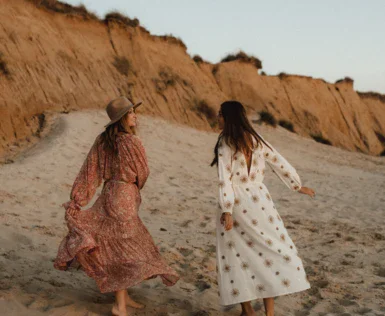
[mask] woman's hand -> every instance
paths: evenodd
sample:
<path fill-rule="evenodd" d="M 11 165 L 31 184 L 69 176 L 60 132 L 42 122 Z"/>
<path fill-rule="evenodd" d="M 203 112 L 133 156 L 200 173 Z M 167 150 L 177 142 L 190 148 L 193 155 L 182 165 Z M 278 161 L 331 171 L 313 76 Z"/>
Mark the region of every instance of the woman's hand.
<path fill-rule="evenodd" d="M 225 212 L 227 213 L 222 213 L 222 215 L 220 221 L 221 223 L 224 227 L 227 232 L 233 228 L 233 219 L 231 213 Z"/>
<path fill-rule="evenodd" d="M 297 191 L 300 193 L 308 195 L 313 198 L 315 197 L 315 191 L 313 189 L 306 187 L 301 187 L 301 189 Z"/>
<path fill-rule="evenodd" d="M 65 219 L 66 217 L 66 220 L 68 215 L 74 218 L 76 218 L 81 209 L 80 210 L 80 206 L 77 204 L 72 200 L 63 204 L 62 205 L 66 210 Z"/>
<path fill-rule="evenodd" d="M 79 211 L 80 210 L 72 209 L 68 209 L 67 211 L 68 215 L 70 215 L 72 217 L 76 218 Z"/>

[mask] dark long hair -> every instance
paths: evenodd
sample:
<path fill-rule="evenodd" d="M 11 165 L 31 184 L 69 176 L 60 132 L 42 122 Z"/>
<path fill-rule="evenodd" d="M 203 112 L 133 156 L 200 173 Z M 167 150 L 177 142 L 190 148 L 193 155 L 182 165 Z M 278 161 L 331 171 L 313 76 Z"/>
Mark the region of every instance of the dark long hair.
<path fill-rule="evenodd" d="M 125 133 L 136 134 L 135 129 L 136 128 L 131 128 L 127 130 L 123 123 L 123 121 L 129 113 L 126 113 L 120 120 L 108 126 L 105 130 L 100 136 L 105 150 L 108 151 L 116 153 L 117 151 L 117 145 L 116 140 L 118 135 L 122 133 Z"/>
<path fill-rule="evenodd" d="M 224 120 L 224 127 L 218 138 L 218 140 L 214 149 L 214 158 L 211 164 L 213 166 L 218 164 L 218 147 L 223 140 L 227 145 L 235 150 L 235 152 L 252 150 L 253 143 L 252 140 L 255 139 L 257 143 L 257 147 L 263 143 L 270 148 L 270 147 L 254 129 L 247 118 L 246 111 L 242 104 L 237 101 L 227 101 L 222 103 L 220 108 L 221 114 Z"/>

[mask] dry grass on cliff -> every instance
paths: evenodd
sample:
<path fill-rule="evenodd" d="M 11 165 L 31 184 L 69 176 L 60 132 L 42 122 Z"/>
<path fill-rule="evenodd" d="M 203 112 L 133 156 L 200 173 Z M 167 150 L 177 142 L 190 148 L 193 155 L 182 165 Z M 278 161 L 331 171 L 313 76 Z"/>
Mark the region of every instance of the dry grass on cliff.
<path fill-rule="evenodd" d="M 194 55 L 193 58 L 192 58 L 195 63 L 200 64 L 198 63 L 203 63 L 204 61 L 202 57 L 198 55 Z"/>
<path fill-rule="evenodd" d="M 247 55 L 245 52 L 241 51 L 234 55 L 232 54 L 227 55 L 226 57 L 221 60 L 221 63 L 229 62 L 238 60 L 244 63 L 248 63 L 252 64 L 258 69 L 262 69 L 262 61 L 256 57 Z"/>
<path fill-rule="evenodd" d="M 151 34 L 147 29 L 140 25 L 140 21 L 136 18 L 132 19 L 127 16 L 124 14 L 118 11 L 112 11 L 105 15 L 104 22 L 104 23 L 113 22 L 122 25 L 135 28 L 135 27 L 139 27 L 141 31 L 145 32 L 146 33 Z M 173 44 L 175 44 L 181 47 L 186 51 L 187 50 L 187 46 L 185 44 L 181 39 L 176 37 L 171 34 L 167 34 L 169 35 L 164 35 L 160 36 L 156 35 L 151 35 L 155 38 L 159 38 L 163 41 Z"/>
<path fill-rule="evenodd" d="M 328 84 L 328 83 L 325 79 L 321 78 L 315 78 L 311 76 L 300 75 L 296 74 L 289 74 L 285 72 L 280 72 L 277 76 L 278 78 L 282 80 L 286 78 L 294 78 L 301 79 L 314 80 L 318 80 L 324 83 Z"/>
<path fill-rule="evenodd" d="M 173 71 L 169 68 L 165 67 L 166 68 L 161 68 L 159 72 L 158 73 L 159 77 L 157 78 L 153 78 L 152 80 L 155 86 L 155 88 L 156 92 L 162 95 L 165 90 L 167 90 L 167 88 L 171 86 L 172 87 L 176 85 L 178 81 L 182 83 L 186 86 L 189 86 L 189 83 L 185 80 L 181 78 L 176 74 L 172 72 Z"/>
<path fill-rule="evenodd" d="M 182 48 L 186 51 L 187 51 L 187 47 L 185 43 L 182 40 L 182 39 L 176 37 L 171 34 L 167 34 L 167 35 L 158 36 L 154 35 L 153 36 L 158 38 L 162 40 L 163 41 L 173 44 L 174 44 L 181 47 Z"/>
<path fill-rule="evenodd" d="M 163 69 L 159 71 L 159 75 L 162 80 L 166 86 L 175 86 L 176 82 L 179 77 L 173 74 L 170 69 Z"/>
<path fill-rule="evenodd" d="M 378 139 L 382 144 L 384 147 L 385 145 L 385 135 L 382 134 L 378 132 L 375 132 L 376 135 Z M 381 156 L 385 156 L 385 149 L 378 155 Z"/>
<path fill-rule="evenodd" d="M 367 98 L 376 99 L 384 103 L 385 103 L 385 95 L 375 92 L 371 91 L 367 92 L 358 92 L 357 90 L 357 94 L 362 98 Z"/>
<path fill-rule="evenodd" d="M 113 11 L 111 12 L 110 12 L 105 15 L 104 22 L 114 22 L 125 25 L 131 27 L 136 27 L 140 25 L 140 21 L 136 18 L 132 19 L 126 16 L 122 13 L 118 11 Z"/>
<path fill-rule="evenodd" d="M 115 56 L 113 63 L 114 66 L 118 71 L 120 73 L 123 75 L 128 76 L 129 72 L 132 71 L 132 67 L 130 61 L 125 57 L 121 57 Z"/>
<path fill-rule="evenodd" d="M 332 145 L 332 143 L 327 139 L 322 136 L 322 134 L 311 134 L 310 136 L 316 141 L 320 143 L 328 145 Z"/>
<path fill-rule="evenodd" d="M 267 124 L 268 125 L 272 125 L 270 126 L 276 127 L 277 125 L 277 121 L 273 115 L 268 111 L 264 110 L 260 112 L 259 111 L 260 117 L 260 121 Z"/>
<path fill-rule="evenodd" d="M 295 133 L 294 127 L 292 123 L 286 120 L 282 120 L 284 119 L 280 120 L 279 120 L 278 124 L 282 127 L 294 133 Z"/>
<path fill-rule="evenodd" d="M 341 83 L 346 82 L 344 83 L 349 83 L 353 84 L 354 82 L 354 80 L 353 79 L 349 77 L 345 77 L 345 78 L 340 79 L 335 82 L 335 84 Z"/>
<path fill-rule="evenodd" d="M 385 145 L 385 135 L 382 134 L 378 132 L 375 132 L 376 135 L 379 141 L 384 145 Z"/>
<path fill-rule="evenodd" d="M 283 79 L 289 77 L 290 75 L 284 72 L 282 72 L 278 74 L 279 79 Z"/>
<path fill-rule="evenodd" d="M 0 74 L 1 74 L 8 77 L 9 75 L 10 77 L 10 72 L 8 68 L 7 64 L 3 57 L 3 53 L 0 52 Z"/>
<path fill-rule="evenodd" d="M 41 137 L 41 133 L 45 127 L 46 125 L 46 117 L 44 113 L 43 113 L 35 115 L 35 118 L 38 122 L 38 127 L 34 134 L 34 136 Z"/>
<path fill-rule="evenodd" d="M 200 117 L 205 117 L 209 123 L 211 127 L 215 126 L 217 122 L 216 117 L 216 113 L 214 109 L 204 100 L 194 99 L 193 104 L 192 110 L 197 113 Z"/>
<path fill-rule="evenodd" d="M 219 65 L 217 64 L 213 66 L 212 70 L 212 74 L 215 76 L 217 73 L 219 69 Z"/>
<path fill-rule="evenodd" d="M 88 19 L 99 20 L 99 17 L 95 14 L 87 10 L 87 8 L 83 5 L 74 6 L 60 1 L 54 0 L 26 0 L 32 3 L 38 7 L 41 7 L 54 12 L 68 15 L 73 16 L 79 16 L 85 19 Z"/>

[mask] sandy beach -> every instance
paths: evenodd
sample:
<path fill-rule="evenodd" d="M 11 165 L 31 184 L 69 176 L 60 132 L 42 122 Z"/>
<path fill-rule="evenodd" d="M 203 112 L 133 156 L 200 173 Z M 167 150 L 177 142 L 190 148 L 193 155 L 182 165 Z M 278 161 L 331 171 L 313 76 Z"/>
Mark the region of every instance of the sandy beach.
<path fill-rule="evenodd" d="M 296 168 L 305 186 L 316 189 L 316 199 L 292 192 L 268 169 L 266 183 L 279 212 L 299 251 L 312 286 L 310 290 L 276 299 L 276 316 L 337 315 L 385 315 L 385 157 L 374 157 L 321 144 L 282 129 L 256 125 L 256 129 Z M 53 263 L 59 242 L 66 232 L 62 203 L 68 200 L 72 183 L 94 139 L 102 130 L 107 118 L 103 111 L 93 110 L 59 114 L 50 131 L 41 141 L 15 158 L 13 163 L 0 165 L 0 315 L 109 315 L 114 294 L 100 295 L 93 280 L 76 270 L 65 272 L 54 270 Z M 132 311 L 132 315 L 240 315 L 239 305 L 224 309 L 218 304 L 215 255 L 215 216 L 218 211 L 216 169 L 209 167 L 217 135 L 211 132 L 204 132 L 148 116 L 140 116 L 139 134 L 146 148 L 151 170 L 151 175 L 142 193 L 143 202 L 140 215 L 166 260 L 182 275 L 181 279 L 176 286 L 167 288 L 157 279 L 145 282 L 129 291 L 133 297 L 147 306 L 143 311 Z M 262 300 L 254 302 L 258 316 L 264 315 Z"/>

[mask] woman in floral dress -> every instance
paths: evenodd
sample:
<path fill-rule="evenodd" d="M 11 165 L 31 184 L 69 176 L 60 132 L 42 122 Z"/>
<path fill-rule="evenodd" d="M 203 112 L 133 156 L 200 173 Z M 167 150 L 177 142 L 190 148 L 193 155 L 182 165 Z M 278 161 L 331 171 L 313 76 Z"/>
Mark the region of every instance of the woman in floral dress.
<path fill-rule="evenodd" d="M 75 261 L 79 264 L 86 274 L 94 279 L 102 293 L 111 292 L 116 292 L 116 302 L 112 309 L 113 315 L 126 315 L 126 305 L 136 308 L 143 308 L 144 306 L 133 301 L 125 290 L 147 279 L 160 276 L 164 284 L 170 286 L 175 284 L 179 278 L 176 272 L 166 264 L 160 255 L 149 233 L 138 216 L 138 212 L 141 201 L 140 191 L 143 187 L 149 175 L 149 170 L 145 150 L 140 140 L 135 134 L 136 119 L 135 109 L 141 102 L 134 104 L 124 96 L 110 102 L 107 107 L 107 112 L 111 120 L 102 134 L 97 137 L 73 185 L 70 197 L 70 201 L 64 204 L 66 211 L 65 217 L 69 231 L 67 235 L 60 244 L 57 257 L 54 264 L 55 268 L 65 270 Z M 89 209 L 81 211 L 81 207 L 87 206 L 104 179 L 103 192 Z"/>
<path fill-rule="evenodd" d="M 222 305 L 242 304 L 242 315 L 256 315 L 249 301 L 259 298 L 263 298 L 267 316 L 274 315 L 274 297 L 305 290 L 310 287 L 301 260 L 266 187 L 263 182 L 265 171 L 265 163 L 269 164 L 278 176 L 291 190 L 314 197 L 315 193 L 312 189 L 302 186 L 301 181 L 295 169 L 266 141 L 253 129 L 247 118 L 245 110 L 241 103 L 234 101 L 223 102 L 218 115 L 219 126 L 222 130 L 215 148 L 215 156 L 212 165 L 218 165 L 219 185 L 219 199 L 221 210 L 217 219 L 217 258 L 218 280 L 220 298 Z"/>

